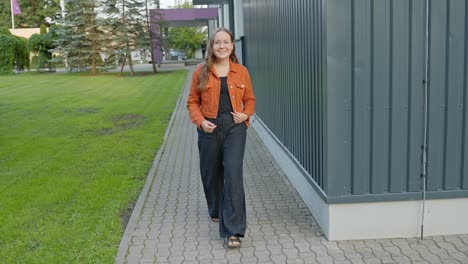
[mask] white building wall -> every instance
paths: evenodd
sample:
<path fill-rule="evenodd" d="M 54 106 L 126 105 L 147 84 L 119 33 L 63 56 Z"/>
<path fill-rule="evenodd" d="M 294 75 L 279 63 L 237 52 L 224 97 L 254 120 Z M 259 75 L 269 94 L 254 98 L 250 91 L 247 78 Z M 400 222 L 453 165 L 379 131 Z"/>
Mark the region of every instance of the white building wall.
<path fill-rule="evenodd" d="M 227 4 L 223 4 L 221 10 L 222 8 L 223 16 L 223 27 L 227 28 L 227 29 L 231 30 L 229 23 L 229 5 Z"/>
<path fill-rule="evenodd" d="M 239 39 L 240 37 L 244 35 L 244 24 L 243 11 L 243 7 L 242 0 L 234 0 L 234 14 L 235 20 L 234 18 L 235 34 L 235 39 Z"/>
<path fill-rule="evenodd" d="M 240 37 L 244 35 L 244 24 L 243 7 L 242 0 L 233 0 L 234 5 L 235 6 L 231 7 L 227 4 L 213 5 L 209 5 L 210 8 L 217 7 L 219 8 L 218 15 L 218 21 L 209 21 L 208 26 L 209 33 L 213 32 L 216 28 L 220 27 L 224 27 L 235 32 L 235 39 L 239 39 Z M 234 30 L 231 27 L 229 22 L 230 18 L 229 13 L 230 8 L 234 8 Z"/>

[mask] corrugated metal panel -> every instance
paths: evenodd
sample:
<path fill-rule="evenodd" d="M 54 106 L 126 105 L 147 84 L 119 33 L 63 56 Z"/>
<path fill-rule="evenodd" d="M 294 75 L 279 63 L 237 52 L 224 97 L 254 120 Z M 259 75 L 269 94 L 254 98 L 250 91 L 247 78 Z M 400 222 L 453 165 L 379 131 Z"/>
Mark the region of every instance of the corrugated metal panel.
<path fill-rule="evenodd" d="M 329 0 L 327 4 L 328 104 L 328 119 L 329 183 L 328 196 L 416 192 L 421 190 L 421 146 L 423 142 L 423 94 L 425 34 L 425 0 L 404 0 L 382 1 L 358 0 L 351 1 Z M 460 190 L 463 177 L 464 141 L 466 137 L 466 129 L 463 120 L 466 116 L 466 71 L 467 8 L 465 1 L 430 0 L 430 22 L 429 59 L 430 63 L 428 141 L 428 191 Z M 337 163 L 341 164 L 338 168 L 334 167 Z"/>
<path fill-rule="evenodd" d="M 424 92 L 426 0 L 389 0 L 385 1 L 359 0 L 344 1 L 340 0 L 291 1 L 281 0 L 244 0 L 246 27 L 247 65 L 251 71 L 258 102 L 257 114 L 279 140 L 331 200 L 341 197 L 377 197 L 404 197 L 414 199 L 421 190 L 421 150 L 424 128 Z M 449 198 L 452 190 L 459 196 L 461 190 L 468 190 L 468 80 L 468 3 L 463 0 L 431 0 L 430 5 L 429 28 L 428 143 L 427 189 L 440 197 L 443 190 Z"/>
<path fill-rule="evenodd" d="M 246 47 L 246 64 L 252 73 L 253 84 L 258 102 L 256 110 L 257 114 L 288 150 L 299 162 L 310 175 L 313 180 L 323 189 L 324 185 L 323 173 L 324 165 L 324 140 L 323 125 L 324 117 L 323 56 L 321 44 L 323 40 L 322 21 L 322 1 L 249 0 L 244 2 L 245 35 Z"/>
<path fill-rule="evenodd" d="M 326 191 L 328 195 L 333 195 L 342 193 L 347 194 L 351 193 L 351 169 L 352 169 L 350 156 L 351 150 L 351 103 L 352 91 L 350 85 L 352 84 L 351 65 L 351 60 L 352 50 L 351 51 L 352 26 L 351 19 L 352 1 L 339 1 L 333 5 L 327 4 L 327 47 L 328 51 L 327 58 L 327 98 L 328 102 L 327 113 L 327 130 L 328 140 L 326 145 L 328 152 L 328 161 L 327 165 L 328 171 L 327 178 L 328 182 Z M 338 14 L 331 19 L 331 15 L 335 13 Z M 329 34 L 330 30 L 334 34 Z M 331 175 L 336 177 L 329 177 Z"/>
<path fill-rule="evenodd" d="M 466 136 L 466 129 L 463 120 L 467 113 L 463 106 L 467 104 L 466 97 L 466 59 L 467 47 L 466 36 L 468 32 L 467 27 L 466 1 L 461 0 L 453 1 L 432 1 L 430 8 L 431 25 L 430 30 L 430 70 L 429 99 L 428 168 L 428 190 L 453 190 L 461 188 L 462 178 L 462 163 L 463 155 L 466 151 L 461 143 Z"/>
<path fill-rule="evenodd" d="M 425 36 L 424 32 L 425 24 L 425 13 L 421 10 L 425 10 L 425 4 L 423 0 L 411 1 L 409 7 L 410 20 L 409 29 L 409 43 L 411 43 L 408 55 L 408 64 L 412 65 L 408 70 L 409 81 L 408 86 L 411 87 L 408 91 L 408 113 L 407 138 L 408 136 L 407 151 L 406 182 L 407 187 L 406 191 L 411 192 L 415 192 L 421 190 L 421 182 L 420 178 L 421 172 L 421 151 L 423 124 L 423 100 L 424 92 L 421 85 L 424 78 L 425 60 L 424 49 L 425 51 Z"/>
<path fill-rule="evenodd" d="M 465 3 L 465 48 L 464 55 L 465 53 L 464 70 L 465 68 L 463 87 L 464 87 L 463 104 L 463 111 L 464 119 L 463 117 L 462 142 L 462 148 L 463 146 L 462 155 L 462 160 L 461 171 L 462 177 L 461 182 L 461 186 L 464 190 L 468 189 L 468 4 Z"/>

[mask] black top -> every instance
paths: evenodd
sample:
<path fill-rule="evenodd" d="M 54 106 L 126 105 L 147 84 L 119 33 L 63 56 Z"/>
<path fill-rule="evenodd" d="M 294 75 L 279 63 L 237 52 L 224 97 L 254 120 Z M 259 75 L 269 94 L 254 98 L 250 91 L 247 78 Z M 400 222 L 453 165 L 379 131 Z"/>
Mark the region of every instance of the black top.
<path fill-rule="evenodd" d="M 223 114 L 228 114 L 233 111 L 228 90 L 227 79 L 227 77 L 220 77 L 221 83 L 220 91 L 219 104 L 218 111 L 218 115 Z"/>

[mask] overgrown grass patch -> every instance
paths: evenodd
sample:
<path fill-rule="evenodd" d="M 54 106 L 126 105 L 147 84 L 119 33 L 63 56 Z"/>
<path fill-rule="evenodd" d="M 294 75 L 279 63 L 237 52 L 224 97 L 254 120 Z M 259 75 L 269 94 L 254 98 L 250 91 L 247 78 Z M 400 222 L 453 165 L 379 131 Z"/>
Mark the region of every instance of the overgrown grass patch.
<path fill-rule="evenodd" d="M 88 76 L 76 74 L 55 74 L 47 75 L 31 74 L 0 76 L 0 263 L 113 263 L 124 228 L 125 215 L 140 193 L 154 157 L 163 140 L 164 133 L 186 77 L 186 70 L 133 77 L 119 77 L 115 74 Z"/>

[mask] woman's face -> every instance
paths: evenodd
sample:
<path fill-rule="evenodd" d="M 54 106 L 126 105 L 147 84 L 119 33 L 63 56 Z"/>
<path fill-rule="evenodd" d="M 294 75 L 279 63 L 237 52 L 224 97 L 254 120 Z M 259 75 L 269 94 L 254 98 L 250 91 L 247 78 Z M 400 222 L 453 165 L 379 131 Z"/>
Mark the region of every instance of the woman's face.
<path fill-rule="evenodd" d="M 228 59 L 233 49 L 233 43 L 232 43 L 230 35 L 225 32 L 221 31 L 217 33 L 216 33 L 214 38 L 213 49 L 214 55 L 215 55 L 217 59 Z"/>

